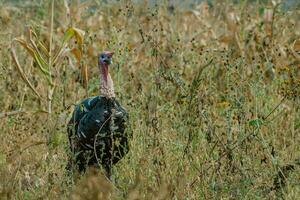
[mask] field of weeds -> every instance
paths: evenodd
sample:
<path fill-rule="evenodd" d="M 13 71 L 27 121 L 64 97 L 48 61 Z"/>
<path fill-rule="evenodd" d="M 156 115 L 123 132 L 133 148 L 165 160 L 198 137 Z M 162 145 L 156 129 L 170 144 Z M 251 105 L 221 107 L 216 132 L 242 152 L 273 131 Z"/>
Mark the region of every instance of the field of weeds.
<path fill-rule="evenodd" d="M 157 5 L 142 1 L 135 3 L 128 1 L 115 1 L 108 3 L 97 1 L 57 1 L 33 0 L 13 4 L 9 1 L 0 1 L 0 130 L 0 199 L 177 199 L 297 199 L 300 194 L 300 7 L 283 10 L 280 1 L 242 1 L 238 3 L 218 0 L 196 4 L 191 7 L 182 3 L 178 6 L 162 1 Z M 87 96 L 99 95 L 99 73 L 97 67 L 97 54 L 103 50 L 115 51 L 113 66 L 110 71 L 114 82 L 117 97 L 129 113 L 130 119 L 127 130 L 130 135 L 130 152 L 114 168 L 111 182 L 107 181 L 100 170 L 92 169 L 81 177 L 73 178 L 66 175 L 65 168 L 69 151 L 66 126 L 75 104 Z"/>

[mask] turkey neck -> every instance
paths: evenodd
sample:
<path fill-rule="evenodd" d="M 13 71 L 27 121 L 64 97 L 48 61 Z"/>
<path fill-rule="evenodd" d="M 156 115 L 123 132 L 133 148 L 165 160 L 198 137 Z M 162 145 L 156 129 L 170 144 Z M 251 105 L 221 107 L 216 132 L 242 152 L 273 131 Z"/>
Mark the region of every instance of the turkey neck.
<path fill-rule="evenodd" d="M 108 64 L 99 63 L 100 73 L 100 95 L 102 95 L 108 98 L 112 98 L 115 97 L 113 82 L 108 70 Z"/>

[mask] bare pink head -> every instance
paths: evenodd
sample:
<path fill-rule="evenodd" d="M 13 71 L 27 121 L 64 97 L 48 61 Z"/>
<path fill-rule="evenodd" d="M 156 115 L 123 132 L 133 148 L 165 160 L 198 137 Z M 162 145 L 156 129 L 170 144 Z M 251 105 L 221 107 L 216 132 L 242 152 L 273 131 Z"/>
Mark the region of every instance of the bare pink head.
<path fill-rule="evenodd" d="M 100 53 L 98 57 L 98 64 L 100 71 L 101 76 L 100 91 L 101 94 L 108 97 L 112 97 L 116 96 L 114 94 L 113 82 L 110 75 L 108 70 L 108 66 L 112 63 L 112 57 L 114 53 L 110 51 L 105 51 L 101 53 Z"/>
<path fill-rule="evenodd" d="M 114 53 L 114 52 L 109 51 L 105 51 L 101 53 L 100 53 L 98 57 L 98 64 L 101 65 L 108 65 L 112 63 L 112 57 Z"/>

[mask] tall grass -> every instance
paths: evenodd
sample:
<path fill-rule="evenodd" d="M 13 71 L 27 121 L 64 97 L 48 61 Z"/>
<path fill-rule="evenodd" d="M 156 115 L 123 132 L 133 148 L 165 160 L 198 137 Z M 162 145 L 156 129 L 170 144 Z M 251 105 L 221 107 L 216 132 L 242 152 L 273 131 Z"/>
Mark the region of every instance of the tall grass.
<path fill-rule="evenodd" d="M 235 5 L 230 1 L 214 1 L 210 4 L 202 3 L 192 8 L 178 8 L 166 3 L 151 6 L 145 1 L 138 3 L 127 1 L 104 3 L 100 1 L 70 1 L 55 1 L 53 10 L 51 2 L 35 1 L 18 6 L 3 4 L 0 9 L 0 49 L 0 89 L 0 126 L 1 130 L 0 151 L 0 199 L 238 199 L 273 199 L 277 198 L 294 199 L 300 195 L 299 178 L 299 150 L 300 111 L 299 107 L 300 85 L 300 31 L 299 9 L 281 12 L 281 4 L 244 1 Z M 92 169 L 81 177 L 73 178 L 66 176 L 65 167 L 67 161 L 68 145 L 66 134 L 66 125 L 75 103 L 88 96 L 97 95 L 99 81 L 96 55 L 103 50 L 115 51 L 113 66 L 110 70 L 114 80 L 117 97 L 129 112 L 130 118 L 127 130 L 130 134 L 130 153 L 114 167 L 112 181 L 107 181 L 99 170 Z M 25 49 L 11 44 L 15 38 L 25 37 L 30 26 L 49 54 L 46 60 L 51 72 L 50 77 L 45 76 L 36 59 L 28 55 Z M 78 38 L 69 38 L 65 53 L 61 55 L 61 62 L 54 63 L 51 57 L 62 48 L 62 42 L 71 26 L 81 30 L 82 44 L 78 44 Z M 49 78 L 56 81 L 49 102 Z M 18 66 L 11 54 L 11 46 L 18 57 Z M 21 75 L 17 67 L 23 69 Z"/>

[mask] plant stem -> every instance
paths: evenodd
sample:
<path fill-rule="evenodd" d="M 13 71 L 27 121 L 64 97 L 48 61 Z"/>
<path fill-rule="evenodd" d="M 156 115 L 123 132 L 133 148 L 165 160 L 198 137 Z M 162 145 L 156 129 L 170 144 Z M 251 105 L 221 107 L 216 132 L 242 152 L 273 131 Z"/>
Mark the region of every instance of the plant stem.
<path fill-rule="evenodd" d="M 48 63 L 49 79 L 51 83 L 52 81 L 52 76 L 51 72 L 52 64 L 52 48 L 53 30 L 53 26 L 54 8 L 54 0 L 52 0 L 51 7 L 51 20 L 50 31 L 49 48 L 49 56 Z M 51 113 L 52 102 L 52 98 L 54 89 L 51 85 L 49 85 L 48 92 L 48 112 Z"/>

